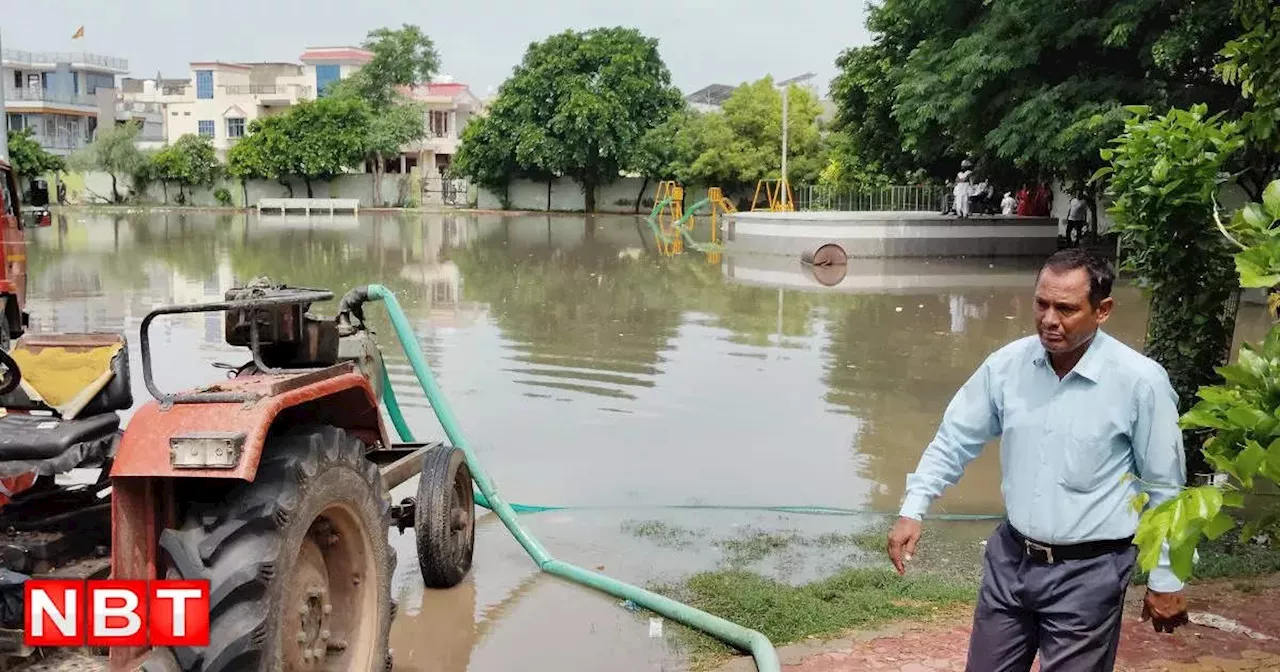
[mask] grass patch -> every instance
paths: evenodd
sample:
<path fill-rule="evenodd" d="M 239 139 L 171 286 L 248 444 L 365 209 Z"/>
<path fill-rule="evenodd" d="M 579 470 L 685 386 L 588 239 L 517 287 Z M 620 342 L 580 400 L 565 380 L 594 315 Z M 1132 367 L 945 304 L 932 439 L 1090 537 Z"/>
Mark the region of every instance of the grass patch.
<path fill-rule="evenodd" d="M 723 563 L 731 568 L 742 568 L 762 560 L 769 556 L 783 554 L 801 548 L 860 548 L 863 535 L 853 534 L 827 533 L 811 537 L 802 535 L 794 531 L 784 532 L 770 532 L 747 529 L 734 538 L 716 540 L 713 545 L 721 549 L 724 554 Z"/>
<path fill-rule="evenodd" d="M 622 527 L 625 532 L 641 538 L 647 539 L 660 546 L 671 548 L 681 549 L 689 547 L 697 537 L 698 533 L 690 529 L 657 520 L 647 521 L 628 521 L 623 523 Z"/>
<path fill-rule="evenodd" d="M 793 586 L 744 571 L 733 569 L 695 574 L 677 586 L 654 586 L 655 591 L 765 634 L 778 646 L 810 638 L 833 636 L 851 629 L 872 627 L 896 620 L 930 617 L 949 607 L 972 602 L 976 591 L 975 584 L 951 581 L 927 574 L 908 575 L 905 579 L 886 569 L 853 568 L 844 570 L 828 578 L 800 586 Z M 714 638 L 683 628 L 677 628 L 679 638 L 689 648 L 693 665 L 702 668 L 720 661 L 733 652 Z"/>

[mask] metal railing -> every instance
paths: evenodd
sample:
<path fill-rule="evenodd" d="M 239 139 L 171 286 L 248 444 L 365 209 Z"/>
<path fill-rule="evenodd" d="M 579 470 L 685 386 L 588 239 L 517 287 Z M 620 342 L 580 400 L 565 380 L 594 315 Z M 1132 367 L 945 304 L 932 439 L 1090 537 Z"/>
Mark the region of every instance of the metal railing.
<path fill-rule="evenodd" d="M 220 87 L 226 95 L 287 95 L 300 98 L 311 96 L 312 87 L 307 85 L 289 84 L 287 85 L 224 85 Z"/>
<path fill-rule="evenodd" d="M 117 101 L 116 108 L 117 112 L 158 114 L 163 113 L 163 104 L 157 102 L 135 101 Z"/>
<path fill-rule="evenodd" d="M 894 185 L 876 189 L 860 190 L 833 186 L 811 185 L 794 190 L 796 209 L 814 211 L 911 211 L 942 212 L 946 210 L 950 189 L 944 186 Z"/>
<path fill-rule="evenodd" d="M 34 52 L 11 49 L 3 49 L 0 53 L 2 60 L 31 65 L 35 64 L 62 63 L 82 64 L 102 67 L 117 70 L 128 71 L 128 60 L 126 59 L 84 52 Z"/>
<path fill-rule="evenodd" d="M 52 135 L 41 133 L 36 133 L 31 136 L 34 141 L 45 149 L 75 150 L 90 144 L 84 138 L 82 132 L 68 133 L 56 133 Z"/>
<path fill-rule="evenodd" d="M 39 88 L 32 88 L 28 87 L 18 88 L 5 87 L 5 100 L 11 102 L 16 101 L 70 104 L 97 107 L 97 97 L 85 94 L 66 94 Z"/>

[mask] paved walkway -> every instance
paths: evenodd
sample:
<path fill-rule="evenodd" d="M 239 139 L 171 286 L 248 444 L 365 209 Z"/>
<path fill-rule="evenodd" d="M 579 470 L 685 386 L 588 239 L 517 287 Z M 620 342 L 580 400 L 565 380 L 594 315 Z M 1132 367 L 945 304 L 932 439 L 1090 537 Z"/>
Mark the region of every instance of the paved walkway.
<path fill-rule="evenodd" d="M 1141 588 L 1130 591 L 1117 668 L 1120 672 L 1195 672 L 1280 671 L 1280 638 L 1280 586 L 1280 575 L 1249 580 L 1249 586 L 1269 586 L 1243 593 L 1224 582 L 1196 585 L 1189 590 L 1195 622 L 1170 635 L 1154 633 L 1149 623 L 1139 622 Z M 780 650 L 786 672 L 930 672 L 963 670 L 969 637 L 968 615 L 960 613 L 926 623 L 900 624 L 891 630 L 818 644 L 789 647 Z M 737 665 L 725 667 L 726 672 L 737 669 Z M 1208 614 L 1231 620 L 1224 621 Z"/>

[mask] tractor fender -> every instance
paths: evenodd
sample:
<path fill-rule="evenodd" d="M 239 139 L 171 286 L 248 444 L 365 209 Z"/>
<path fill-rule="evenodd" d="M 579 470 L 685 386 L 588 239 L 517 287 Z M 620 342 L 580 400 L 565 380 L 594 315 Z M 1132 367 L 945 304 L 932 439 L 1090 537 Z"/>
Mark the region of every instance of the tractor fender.
<path fill-rule="evenodd" d="M 303 424 L 323 424 L 345 429 L 369 445 L 389 445 L 386 430 L 371 386 L 364 376 L 348 368 L 348 372 L 296 387 L 250 402 L 214 403 L 175 403 L 166 409 L 157 401 L 148 402 L 133 415 L 120 441 L 111 471 L 111 477 L 230 478 L 253 481 L 264 447 L 273 428 Z M 243 435 L 243 445 L 234 468 L 178 468 L 171 463 L 171 438 L 208 433 Z"/>

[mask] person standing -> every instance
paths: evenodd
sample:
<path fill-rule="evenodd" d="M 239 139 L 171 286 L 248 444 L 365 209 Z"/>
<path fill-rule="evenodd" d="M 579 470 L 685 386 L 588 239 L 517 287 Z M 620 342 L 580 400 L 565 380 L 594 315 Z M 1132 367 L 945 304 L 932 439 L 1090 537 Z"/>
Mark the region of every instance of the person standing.
<path fill-rule="evenodd" d="M 1144 486 L 1152 507 L 1174 496 L 1185 482 L 1185 462 L 1175 394 L 1164 368 L 1101 330 L 1111 313 L 1114 272 L 1108 263 L 1082 248 L 1068 248 L 1050 256 L 1038 273 L 1034 296 L 1035 334 L 1007 344 L 989 356 L 952 399 L 915 472 L 908 476 L 900 517 L 888 536 L 887 553 L 901 575 L 921 539 L 921 520 L 933 499 L 959 480 L 966 465 L 980 453 L 987 442 L 1000 436 L 1001 488 L 1007 515 L 987 541 L 966 669 L 970 672 L 1027 672 L 1038 652 L 1043 672 L 1108 672 L 1114 668 L 1124 598 L 1138 550 L 1131 544 L 1139 517 L 1131 502 Z M 1167 546 L 1149 579 L 1143 614 L 1160 631 L 1170 632 L 1187 621 L 1183 583 L 1171 572 Z"/>
<path fill-rule="evenodd" d="M 958 174 L 953 190 L 953 194 L 955 203 L 955 211 L 958 217 L 963 218 L 967 218 L 970 213 L 969 204 L 972 174 L 973 174 L 971 162 L 967 159 L 962 161 L 961 166 L 961 170 Z"/>
<path fill-rule="evenodd" d="M 1006 216 L 1014 215 L 1018 206 L 1018 202 L 1014 198 L 1012 192 L 1005 192 L 1001 204 L 1001 213 Z"/>
<path fill-rule="evenodd" d="M 1083 241 L 1084 233 L 1088 226 L 1088 206 L 1081 194 L 1077 192 L 1071 197 L 1068 207 L 1066 230 L 1067 239 L 1073 244 L 1078 244 Z"/>

